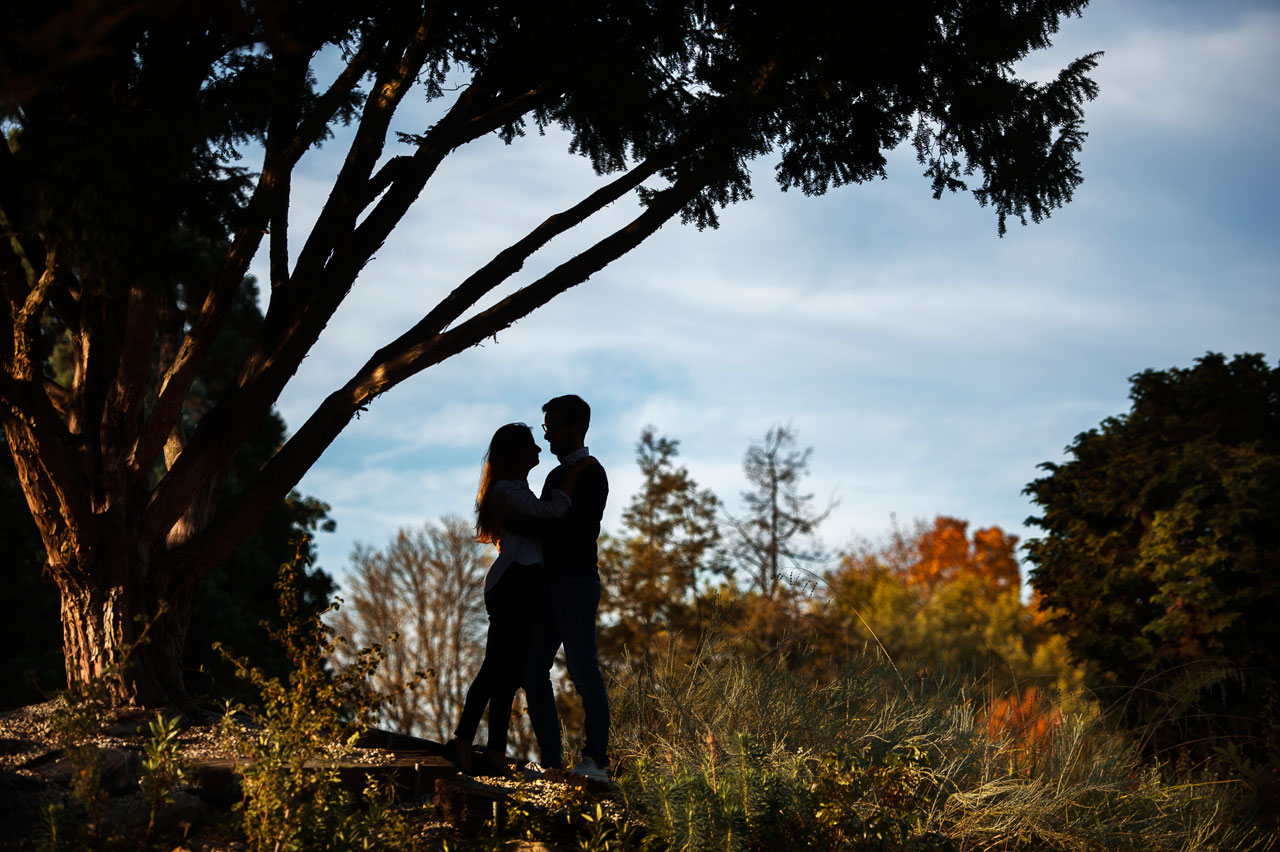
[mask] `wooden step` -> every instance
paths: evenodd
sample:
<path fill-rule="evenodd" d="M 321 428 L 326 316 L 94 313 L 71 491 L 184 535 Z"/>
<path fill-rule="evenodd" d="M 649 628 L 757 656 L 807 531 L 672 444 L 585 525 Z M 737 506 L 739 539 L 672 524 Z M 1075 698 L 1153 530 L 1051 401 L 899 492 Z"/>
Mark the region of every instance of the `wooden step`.
<path fill-rule="evenodd" d="M 305 768 L 336 768 L 342 787 L 353 793 L 358 793 L 365 788 L 368 776 L 391 781 L 397 789 L 398 797 L 403 801 L 411 801 L 432 795 L 435 780 L 458 775 L 456 768 L 442 757 L 422 752 L 396 751 L 387 762 L 377 764 L 359 763 L 352 761 L 307 761 Z M 235 770 L 238 760 L 231 758 L 192 761 L 192 784 L 195 794 L 207 802 L 228 805 L 240 800 L 242 794 Z"/>

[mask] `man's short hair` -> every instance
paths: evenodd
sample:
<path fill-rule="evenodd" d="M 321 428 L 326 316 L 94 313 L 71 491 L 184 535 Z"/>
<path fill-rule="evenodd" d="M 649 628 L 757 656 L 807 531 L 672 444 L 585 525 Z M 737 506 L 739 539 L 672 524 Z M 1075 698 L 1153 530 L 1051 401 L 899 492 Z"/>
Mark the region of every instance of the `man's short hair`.
<path fill-rule="evenodd" d="M 590 407 L 580 396 L 570 394 L 556 397 L 550 400 L 541 407 L 543 412 L 558 411 L 567 423 L 581 422 L 585 426 L 589 426 L 590 420 Z"/>

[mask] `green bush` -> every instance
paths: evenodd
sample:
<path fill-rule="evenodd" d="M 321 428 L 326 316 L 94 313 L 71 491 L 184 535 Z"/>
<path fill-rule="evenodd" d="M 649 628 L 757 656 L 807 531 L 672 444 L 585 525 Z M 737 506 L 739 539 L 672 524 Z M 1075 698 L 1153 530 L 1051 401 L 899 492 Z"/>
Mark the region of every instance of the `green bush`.
<path fill-rule="evenodd" d="M 244 798 L 240 804 L 245 838 L 251 851 L 414 849 L 413 840 L 399 811 L 392 806 L 394 790 L 371 779 L 359 798 L 343 788 L 335 761 L 348 754 L 361 733 L 369 727 L 391 695 L 374 693 L 368 685 L 385 654 L 379 644 L 355 652 L 350 665 L 335 673 L 325 666 L 340 641 L 322 619 L 337 604 L 309 617 L 304 616 L 297 579 L 310 551 L 300 544 L 295 560 L 281 565 L 277 586 L 284 625 L 279 631 L 266 627 L 284 650 L 294 668 L 285 679 L 266 676 L 261 670 L 222 651 L 240 674 L 261 696 L 258 706 L 229 705 L 221 726 L 225 740 L 235 751 Z"/>

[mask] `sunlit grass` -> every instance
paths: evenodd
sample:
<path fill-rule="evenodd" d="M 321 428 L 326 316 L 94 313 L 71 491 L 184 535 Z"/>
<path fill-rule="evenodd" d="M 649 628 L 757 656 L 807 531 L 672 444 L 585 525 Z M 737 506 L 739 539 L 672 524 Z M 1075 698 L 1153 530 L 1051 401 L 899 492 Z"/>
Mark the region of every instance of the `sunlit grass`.
<path fill-rule="evenodd" d="M 1273 848 L 1276 838 L 1253 827 L 1236 784 L 1174 774 L 1140 759 L 1133 742 L 1106 732 L 1100 720 L 1066 712 L 1032 741 L 982 722 L 980 690 L 971 681 L 899 672 L 880 657 L 851 648 L 847 660 L 825 662 L 834 674 L 819 684 L 795 665 L 798 649 L 757 654 L 714 627 L 703 634 L 691 661 L 672 644 L 666 653 L 626 662 L 613 675 L 610 691 L 616 776 L 628 806 L 650 826 L 656 846 L 675 849 L 832 848 L 832 843 L 854 849 L 1059 850 L 1237 850 Z"/>

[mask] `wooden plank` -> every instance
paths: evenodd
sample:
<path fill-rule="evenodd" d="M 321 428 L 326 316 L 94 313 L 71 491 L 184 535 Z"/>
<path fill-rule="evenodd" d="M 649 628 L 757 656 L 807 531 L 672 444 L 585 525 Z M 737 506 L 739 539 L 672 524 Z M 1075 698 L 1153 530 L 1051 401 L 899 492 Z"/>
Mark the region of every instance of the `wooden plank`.
<path fill-rule="evenodd" d="M 435 780 L 456 775 L 458 771 L 443 757 L 423 753 L 398 752 L 385 763 L 371 764 L 337 760 L 307 761 L 305 768 L 336 768 L 342 785 L 348 790 L 358 793 L 364 789 L 368 774 L 394 782 L 401 800 L 412 801 L 433 794 Z M 233 758 L 195 760 L 191 764 L 193 772 L 192 784 L 197 795 L 206 801 L 229 804 L 239 800 L 242 796 L 235 769 L 244 763 Z"/>

